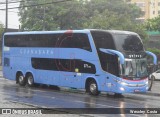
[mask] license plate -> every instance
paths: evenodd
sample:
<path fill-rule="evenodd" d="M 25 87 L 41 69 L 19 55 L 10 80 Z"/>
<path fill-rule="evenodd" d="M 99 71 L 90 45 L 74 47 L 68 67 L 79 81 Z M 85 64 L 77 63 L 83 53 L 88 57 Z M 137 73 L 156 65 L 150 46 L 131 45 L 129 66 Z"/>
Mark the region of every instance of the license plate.
<path fill-rule="evenodd" d="M 133 91 L 135 92 L 139 92 L 141 91 L 137 89 L 135 90 Z"/>

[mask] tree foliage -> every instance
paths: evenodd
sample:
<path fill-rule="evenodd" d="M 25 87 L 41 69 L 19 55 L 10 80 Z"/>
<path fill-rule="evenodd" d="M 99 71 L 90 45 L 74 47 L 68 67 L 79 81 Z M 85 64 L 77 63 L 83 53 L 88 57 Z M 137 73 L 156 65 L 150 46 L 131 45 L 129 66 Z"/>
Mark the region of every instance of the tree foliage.
<path fill-rule="evenodd" d="M 147 20 L 145 24 L 145 28 L 149 31 L 160 31 L 160 16 L 159 16 L 157 17 L 156 17 L 152 19 Z"/>
<path fill-rule="evenodd" d="M 148 38 L 147 34 L 146 34 L 144 26 L 137 21 L 136 18 L 141 16 L 142 15 L 143 15 L 142 11 L 136 6 L 133 4 L 128 4 L 122 0 L 93 0 L 88 6 L 89 10 L 92 11 L 93 14 L 91 14 L 88 21 L 84 23 L 84 27 L 87 28 L 94 28 L 107 29 L 122 30 L 126 30 L 130 31 L 137 32 L 142 38 L 143 39 L 147 40 Z"/>
<path fill-rule="evenodd" d="M 0 38 L 1 38 L 4 31 L 4 26 L 0 21 Z"/>
<path fill-rule="evenodd" d="M 141 38 L 146 38 L 146 33 L 145 35 L 144 29 L 136 20 L 136 18 L 141 16 L 142 14 L 141 9 L 136 6 L 133 4 L 128 4 L 122 0 L 89 0 L 91 1 L 85 0 L 75 0 L 69 1 L 50 4 L 40 6 L 30 7 L 24 7 L 27 6 L 45 3 L 45 0 L 36 0 L 34 1 L 29 1 L 21 2 L 20 4 L 21 8 L 19 10 L 20 21 L 22 25 L 22 29 L 29 30 L 43 30 L 74 29 L 92 28 L 97 29 L 115 29 L 133 31 L 138 33 L 143 37 Z M 47 0 L 47 3 L 51 2 L 55 2 L 57 0 Z"/>
<path fill-rule="evenodd" d="M 77 29 L 82 28 L 82 24 L 86 18 L 85 15 L 86 10 L 85 9 L 82 2 L 80 1 L 75 0 L 66 2 L 62 2 L 46 5 L 38 6 L 29 8 L 23 7 L 32 5 L 40 4 L 44 3 L 44 0 L 37 0 L 35 1 L 26 1 L 21 3 L 20 5 L 22 8 L 19 9 L 20 13 L 19 12 L 20 20 L 20 21 L 22 25 L 22 29 L 29 30 L 47 30 L 66 29 L 71 29 L 69 28 Z M 54 1 L 52 0 L 47 0 L 47 3 L 52 2 Z"/>
<path fill-rule="evenodd" d="M 157 55 L 159 55 L 160 54 L 160 50 L 156 48 L 147 48 L 147 50 L 152 52 L 156 54 Z"/>

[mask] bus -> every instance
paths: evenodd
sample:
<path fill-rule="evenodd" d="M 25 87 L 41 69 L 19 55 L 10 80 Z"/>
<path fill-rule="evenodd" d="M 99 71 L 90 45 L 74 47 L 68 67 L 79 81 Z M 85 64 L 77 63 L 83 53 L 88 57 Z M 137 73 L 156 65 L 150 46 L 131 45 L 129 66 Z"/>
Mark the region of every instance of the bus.
<path fill-rule="evenodd" d="M 74 30 L 52 31 L 39 31 L 21 32 L 17 32 L 5 33 L 3 36 L 3 45 L 2 47 L 3 51 L 2 56 L 3 74 L 4 78 L 16 81 L 19 85 L 23 86 L 27 85 L 32 86 L 35 84 L 43 84 L 52 85 L 60 87 L 66 87 L 79 89 L 83 89 L 87 92 L 92 95 L 97 95 L 101 92 L 109 92 L 117 94 L 131 93 L 140 92 L 146 92 L 148 89 L 147 54 L 148 55 L 153 57 L 153 63 L 156 64 L 157 60 L 156 55 L 152 53 L 145 50 L 141 39 L 139 35 L 133 32 L 126 31 L 112 30 L 86 29 L 82 30 Z"/>

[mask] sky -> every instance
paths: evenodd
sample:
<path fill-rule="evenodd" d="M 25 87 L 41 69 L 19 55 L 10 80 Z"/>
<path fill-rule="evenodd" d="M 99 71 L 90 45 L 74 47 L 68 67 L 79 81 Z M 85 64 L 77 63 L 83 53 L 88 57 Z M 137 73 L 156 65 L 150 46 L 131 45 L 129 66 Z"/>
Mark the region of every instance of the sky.
<path fill-rule="evenodd" d="M 8 12 L 8 28 L 13 28 L 18 29 L 20 24 L 19 21 L 18 13 L 18 9 L 10 9 Z M 5 23 L 6 11 L 4 10 L 0 10 L 0 21 L 5 27 Z M 5 9 L 6 8 L 6 4 L 1 4 L 4 3 L 5 3 L 6 0 L 0 0 L 0 9 Z M 8 6 L 8 8 L 17 7 L 20 5 L 17 3 L 9 3 Z M 9 2 L 12 1 L 18 1 L 16 0 L 8 0 Z"/>

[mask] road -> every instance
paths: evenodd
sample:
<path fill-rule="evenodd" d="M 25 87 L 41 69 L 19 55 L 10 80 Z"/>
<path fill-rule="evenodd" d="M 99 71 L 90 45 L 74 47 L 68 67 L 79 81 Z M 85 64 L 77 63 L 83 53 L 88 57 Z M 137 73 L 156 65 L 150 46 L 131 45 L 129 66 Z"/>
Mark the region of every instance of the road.
<path fill-rule="evenodd" d="M 91 108 L 95 109 L 98 108 L 102 109 L 102 113 L 98 113 L 98 116 L 105 116 L 107 115 L 103 113 L 103 109 L 112 109 L 119 112 L 116 108 L 147 108 L 160 108 L 160 93 L 159 89 L 160 85 L 160 81 L 156 81 L 153 86 L 153 90 L 152 91 L 145 94 L 127 94 L 123 95 L 124 97 L 117 98 L 112 95 L 109 96 L 105 93 L 95 97 L 85 93 L 84 91 L 79 91 L 72 89 L 66 89 L 56 90 L 53 88 L 49 88 L 46 86 L 38 86 L 30 88 L 31 87 L 21 87 L 14 82 L 16 81 L 11 81 L 0 77 L 0 99 L 1 103 L 0 108 L 49 108 L 53 108 L 46 111 L 52 113 L 50 114 L 56 113 L 60 113 L 64 114 L 69 113 L 73 113 L 77 115 L 71 115 L 74 116 L 94 116 L 93 114 L 85 112 L 86 113 L 80 113 L 86 109 Z M 128 115 L 132 117 L 138 117 L 143 116 L 147 117 L 152 115 L 134 114 Z M 77 114 L 73 112 L 76 110 L 74 108 L 80 109 L 78 110 L 81 112 Z M 111 114 L 106 116 L 111 116 L 115 116 L 116 115 Z M 67 110 L 67 108 L 73 108 L 71 109 Z M 123 116 L 117 114 L 116 116 Z"/>

